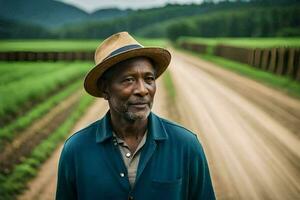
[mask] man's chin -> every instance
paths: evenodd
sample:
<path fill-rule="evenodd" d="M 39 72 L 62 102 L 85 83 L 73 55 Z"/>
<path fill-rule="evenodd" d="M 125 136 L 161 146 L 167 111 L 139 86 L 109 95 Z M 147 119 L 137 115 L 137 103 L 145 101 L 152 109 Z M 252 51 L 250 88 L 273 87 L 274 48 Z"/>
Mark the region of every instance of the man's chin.
<path fill-rule="evenodd" d="M 131 121 L 142 120 L 148 119 L 146 118 L 148 117 L 150 113 L 150 109 L 149 109 L 146 111 L 131 112 L 127 112 L 126 114 L 126 118 Z"/>

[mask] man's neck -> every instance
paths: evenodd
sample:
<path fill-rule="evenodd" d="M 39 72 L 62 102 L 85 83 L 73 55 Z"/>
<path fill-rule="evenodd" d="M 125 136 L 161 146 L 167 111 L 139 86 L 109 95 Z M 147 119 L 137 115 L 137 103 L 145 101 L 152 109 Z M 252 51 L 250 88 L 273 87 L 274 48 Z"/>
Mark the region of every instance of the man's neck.
<path fill-rule="evenodd" d="M 126 119 L 123 117 L 114 113 L 110 112 L 112 127 L 115 132 L 117 136 L 123 139 L 127 139 L 131 138 L 132 139 L 136 138 L 138 141 L 143 136 L 147 128 L 147 124 L 148 120 L 147 118 L 142 120 L 134 120 L 134 121 Z"/>

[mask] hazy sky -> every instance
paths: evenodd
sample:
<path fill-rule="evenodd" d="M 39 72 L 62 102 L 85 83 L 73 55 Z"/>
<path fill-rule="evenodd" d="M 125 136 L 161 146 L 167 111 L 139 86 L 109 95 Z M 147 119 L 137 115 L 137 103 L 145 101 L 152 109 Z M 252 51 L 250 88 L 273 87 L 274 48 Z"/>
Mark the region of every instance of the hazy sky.
<path fill-rule="evenodd" d="M 162 6 L 168 3 L 178 3 L 182 4 L 195 3 L 200 3 L 204 0 L 59 0 L 66 3 L 77 6 L 78 7 L 89 12 L 91 12 L 100 8 L 106 8 L 117 7 L 122 9 L 129 8 L 135 9 L 139 8 L 143 8 L 156 7 Z"/>

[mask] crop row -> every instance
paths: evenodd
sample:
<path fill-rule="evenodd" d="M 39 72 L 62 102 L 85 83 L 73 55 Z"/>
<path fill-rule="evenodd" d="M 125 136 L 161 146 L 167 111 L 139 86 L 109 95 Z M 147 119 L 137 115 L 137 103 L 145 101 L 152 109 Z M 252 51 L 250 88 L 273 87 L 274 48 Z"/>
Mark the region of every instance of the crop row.
<path fill-rule="evenodd" d="M 23 162 L 18 165 L 14 167 L 13 171 L 8 175 L 0 174 L 0 186 L 1 190 L 0 193 L 0 197 L 8 200 L 15 199 L 15 197 L 19 192 L 25 188 L 26 182 L 36 174 L 39 166 L 42 164 L 55 149 L 60 142 L 67 137 L 70 131 L 74 124 L 79 118 L 92 101 L 91 96 L 83 95 L 80 100 L 80 102 L 65 121 L 46 139 L 44 140 L 34 148 L 32 152 Z"/>
<path fill-rule="evenodd" d="M 34 107 L 29 111 L 9 124 L 3 127 L 0 131 L 0 151 L 3 147 L 3 143 L 10 141 L 16 137 L 21 131 L 38 119 L 46 113 L 50 111 L 52 107 L 56 105 L 67 97 L 71 95 L 74 91 L 80 87 L 82 81 L 80 80 L 71 84 L 63 90 L 52 96 L 50 98 Z"/>
<path fill-rule="evenodd" d="M 15 83 L 13 82 L 18 81 L 28 78 L 26 79 L 31 79 L 37 76 L 42 76 L 51 72 L 56 71 L 64 67 L 62 63 L 52 65 L 44 63 L 43 64 L 39 63 L 27 62 L 0 62 L 0 87 L 2 87 L 8 84 Z"/>
<path fill-rule="evenodd" d="M 4 118 L 10 115 L 18 112 L 22 112 L 22 107 L 30 107 L 37 102 L 46 98 L 52 93 L 60 89 L 65 85 L 69 83 L 84 75 L 88 69 L 87 63 L 79 63 L 72 64 L 60 63 L 51 63 L 53 66 L 57 64 L 62 67 L 54 71 L 46 73 L 42 73 L 39 75 L 33 77 L 29 76 L 26 78 L 14 81 L 6 85 L 0 85 L 0 96 L 1 100 L 0 109 L 0 118 Z M 40 64 L 40 66 L 35 69 L 38 70 L 43 67 L 44 64 Z M 44 65 L 50 65 L 48 63 Z"/>

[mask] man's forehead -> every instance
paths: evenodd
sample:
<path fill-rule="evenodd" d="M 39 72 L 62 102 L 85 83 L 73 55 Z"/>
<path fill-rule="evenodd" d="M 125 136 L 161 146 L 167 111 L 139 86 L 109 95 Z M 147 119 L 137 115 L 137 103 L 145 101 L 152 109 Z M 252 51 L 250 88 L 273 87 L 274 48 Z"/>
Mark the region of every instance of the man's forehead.
<path fill-rule="evenodd" d="M 117 72 L 113 74 L 119 74 L 119 75 L 123 74 L 130 73 L 134 72 L 138 70 L 138 71 L 154 73 L 155 71 L 154 67 L 150 59 L 143 57 L 137 57 L 139 58 L 135 58 L 129 59 L 120 63 L 119 63 L 115 66 L 115 70 L 113 71 Z"/>

